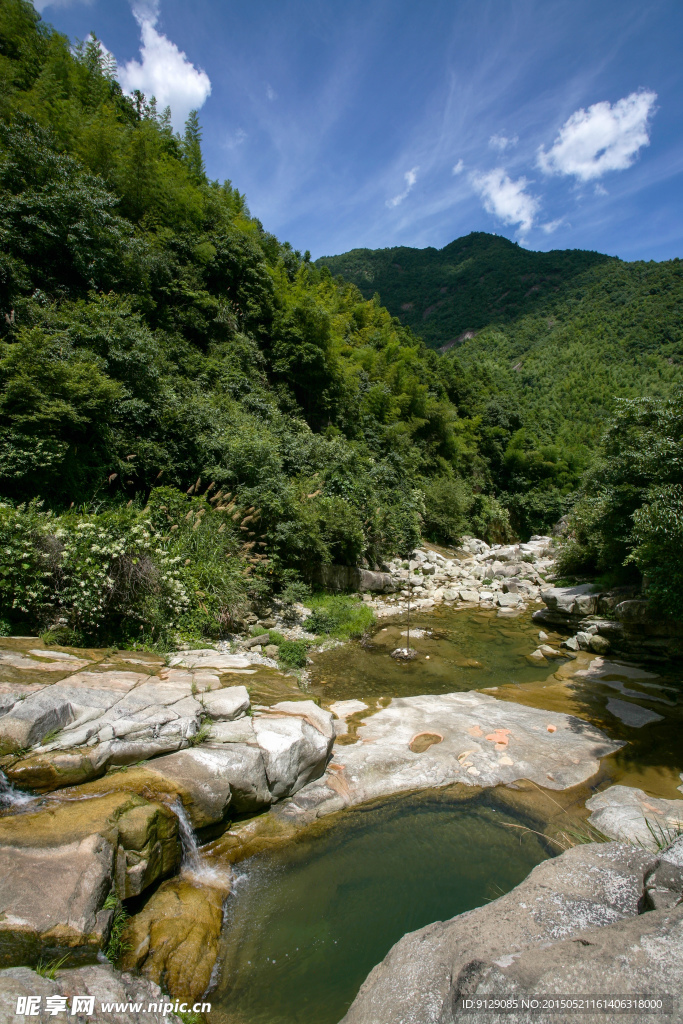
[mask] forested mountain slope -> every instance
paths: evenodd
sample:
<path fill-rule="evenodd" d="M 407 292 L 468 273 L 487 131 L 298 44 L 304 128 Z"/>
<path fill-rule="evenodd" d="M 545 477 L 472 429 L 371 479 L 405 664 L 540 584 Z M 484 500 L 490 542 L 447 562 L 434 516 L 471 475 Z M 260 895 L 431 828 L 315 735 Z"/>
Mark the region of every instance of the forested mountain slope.
<path fill-rule="evenodd" d="M 439 348 L 454 345 L 464 332 L 475 331 L 494 323 L 505 323 L 533 310 L 590 267 L 617 260 L 594 252 L 578 250 L 553 251 L 546 253 L 529 251 L 503 237 L 482 232 L 473 232 L 452 242 L 441 249 L 398 247 L 376 250 L 356 249 L 338 256 L 322 257 L 316 263 L 328 266 L 332 273 L 354 283 L 367 299 L 377 292 L 389 311 L 420 335 L 430 347 Z"/>

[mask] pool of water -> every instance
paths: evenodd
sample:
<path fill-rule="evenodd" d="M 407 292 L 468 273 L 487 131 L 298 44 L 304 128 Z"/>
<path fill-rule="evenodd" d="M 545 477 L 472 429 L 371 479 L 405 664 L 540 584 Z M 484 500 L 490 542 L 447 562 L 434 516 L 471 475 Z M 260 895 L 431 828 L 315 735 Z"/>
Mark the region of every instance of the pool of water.
<path fill-rule="evenodd" d="M 345 813 L 319 834 L 239 864 L 238 879 L 228 905 L 221 976 L 210 1021 L 220 1024 L 338 1024 L 370 970 L 404 933 L 479 906 L 511 889 L 548 855 L 548 849 L 536 835 L 505 826 L 514 819 L 510 812 L 492 807 L 485 796 L 462 803 L 446 791 L 411 795 Z"/>
<path fill-rule="evenodd" d="M 377 697 L 388 697 L 478 689 L 499 685 L 539 681 L 548 676 L 548 666 L 528 664 L 527 657 L 539 644 L 539 626 L 532 622 L 530 611 L 515 618 L 499 618 L 495 612 L 455 610 L 444 606 L 425 613 L 414 613 L 411 617 L 411 646 L 419 653 L 415 661 L 398 662 L 389 656 L 396 647 L 405 646 L 406 616 L 378 626 L 371 638 L 361 643 L 357 641 L 314 656 L 310 685 L 313 692 L 325 700 Z M 564 636 L 545 629 L 551 640 L 559 641 Z M 415 630 L 424 631 L 425 635 L 416 637 Z"/>

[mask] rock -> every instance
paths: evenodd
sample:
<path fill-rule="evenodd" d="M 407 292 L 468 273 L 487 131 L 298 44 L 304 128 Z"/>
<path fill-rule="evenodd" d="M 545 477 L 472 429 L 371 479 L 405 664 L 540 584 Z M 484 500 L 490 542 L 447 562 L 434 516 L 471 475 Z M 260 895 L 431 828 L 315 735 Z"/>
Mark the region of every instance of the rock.
<path fill-rule="evenodd" d="M 473 603 L 479 603 L 479 594 L 476 590 L 468 589 L 460 589 L 459 592 L 459 596 L 461 601 Z"/>
<path fill-rule="evenodd" d="M 321 565 L 317 573 L 317 580 L 326 589 L 338 591 L 373 591 L 390 593 L 395 591 L 394 580 L 390 573 L 377 572 L 345 566 Z"/>
<path fill-rule="evenodd" d="M 541 664 L 545 664 L 546 660 L 544 655 L 541 649 L 537 649 L 528 656 L 533 662 Z"/>
<path fill-rule="evenodd" d="M 203 695 L 201 702 L 206 713 L 210 718 L 216 721 L 229 721 L 245 715 L 250 706 L 250 701 L 247 689 L 243 686 L 235 686 L 209 692 Z"/>
<path fill-rule="evenodd" d="M 590 650 L 598 654 L 605 654 L 609 652 L 611 645 L 608 639 L 600 635 L 594 634 L 589 641 L 588 645 Z"/>
<path fill-rule="evenodd" d="M 538 634 L 538 639 L 543 642 L 547 641 L 548 640 L 548 636 L 545 632 L 541 630 Z"/>
<path fill-rule="evenodd" d="M 221 821 L 224 817 L 231 801 L 230 760 L 224 759 L 214 751 L 199 746 L 155 759 L 147 768 L 149 775 L 158 778 L 156 793 L 165 793 L 183 792 L 183 804 L 193 827 L 198 828 Z"/>
<path fill-rule="evenodd" d="M 637 704 L 615 698 L 609 698 L 606 706 L 608 711 L 628 726 L 634 728 L 640 728 L 653 722 L 663 720 L 664 717 L 649 709 L 644 708 Z"/>
<path fill-rule="evenodd" d="M 77 749 L 76 751 L 55 751 L 32 755 L 14 762 L 6 768 L 7 779 L 13 784 L 41 793 L 47 793 L 60 788 L 82 784 L 104 773 L 105 765 L 96 766 L 86 752 Z"/>
<path fill-rule="evenodd" d="M 585 805 L 591 811 L 590 824 L 610 838 L 630 842 L 655 851 L 658 843 L 674 840 L 677 831 L 683 829 L 683 800 L 672 800 L 650 797 L 640 789 L 615 785 L 591 797 Z"/>
<path fill-rule="evenodd" d="M 638 916 L 646 876 L 653 866 L 653 855 L 617 843 L 580 845 L 537 866 L 523 882 L 507 894 L 483 907 L 405 935 L 366 979 L 342 1024 L 451 1024 L 462 1016 L 455 1012 L 459 998 L 485 989 L 494 969 L 504 971 L 524 958 L 526 963 L 539 963 L 559 950 L 583 949 L 581 942 L 570 941 L 590 929 L 599 929 L 598 935 L 627 921 L 647 921 L 652 915 Z M 574 1021 L 577 1014 L 538 1016 L 541 1023 Z M 608 987 L 596 986 L 594 994 L 621 993 L 624 988 L 615 981 Z M 480 1017 L 475 1011 L 462 1014 L 463 1019 L 492 1022 L 491 1012 Z M 647 992 L 651 989 L 646 974 L 637 975 L 640 987 L 629 991 Z M 576 993 L 577 979 L 566 981 L 562 994 Z M 496 994 L 514 994 L 515 984 L 497 987 Z M 542 986 L 535 990 L 560 994 L 550 978 L 547 989 Z M 505 1019 L 526 1021 L 526 1016 L 505 1015 Z M 670 961 L 666 955 L 660 959 L 664 970 Z M 568 962 L 558 956 L 556 963 Z M 629 948 L 622 942 L 619 949 Z"/>
<path fill-rule="evenodd" d="M 75 719 L 74 711 L 69 701 L 57 686 L 53 685 L 30 695 L 24 700 L 16 702 L 9 711 L 0 718 L 0 753 L 11 752 L 30 747 L 42 741 L 48 734 L 61 729 Z"/>
<path fill-rule="evenodd" d="M 498 606 L 502 608 L 516 608 L 520 602 L 519 594 L 507 593 L 499 593 L 496 599 Z"/>
<path fill-rule="evenodd" d="M 273 659 L 277 660 L 279 653 L 279 647 L 275 644 L 268 644 L 264 649 L 264 653 L 267 658 Z"/>
<path fill-rule="evenodd" d="M 519 587 L 518 583 L 514 580 L 506 580 L 503 584 L 502 591 L 503 589 L 503 593 L 508 593 L 517 594 L 519 591 Z"/>
<path fill-rule="evenodd" d="M 566 656 L 559 651 L 547 644 L 542 644 L 539 649 L 543 653 L 546 658 L 551 659 L 564 659 Z"/>
<path fill-rule="evenodd" d="M 550 611 L 561 613 L 567 616 L 580 617 L 593 614 L 598 610 L 597 603 L 598 597 L 597 590 L 591 583 L 569 587 L 552 587 L 542 589 L 541 596 Z"/>
<path fill-rule="evenodd" d="M 42 957 L 47 960 L 69 956 L 70 962 L 93 961 L 106 939 L 113 911 L 101 909 L 112 885 L 115 852 L 112 844 L 99 835 L 92 835 L 61 846 L 40 848 L 0 846 L 0 966 L 7 967 L 36 962 Z"/>
<path fill-rule="evenodd" d="M 212 649 L 180 652 L 170 656 L 169 666 L 174 667 L 196 668 L 209 670 L 213 669 L 223 672 L 250 668 L 251 664 L 248 659 L 242 656 L 230 654 L 220 654 Z"/>
<path fill-rule="evenodd" d="M 91 799 L 59 802 L 54 801 L 36 811 L 0 818 L 0 858 L 7 848 L 56 850 L 96 835 L 106 840 L 114 849 L 116 857 L 114 876 L 117 890 L 122 898 L 137 895 L 151 884 L 175 870 L 178 862 L 177 818 L 165 804 L 147 800 L 136 794 L 121 791 L 93 794 Z M 77 791 L 78 796 L 86 795 Z"/>
<path fill-rule="evenodd" d="M 568 788 L 588 779 L 599 769 L 599 758 L 620 746 L 609 740 L 598 729 L 576 718 L 502 701 L 483 693 L 471 692 L 398 698 L 365 720 L 357 731 L 358 741 L 336 748 L 335 757 L 322 779 L 310 783 L 288 802 L 282 813 L 320 815 L 348 806 L 406 791 L 438 787 L 460 782 L 468 785 L 493 786 L 526 778 L 548 789 Z M 412 739 L 423 732 L 443 735 L 443 741 L 418 754 L 410 750 Z M 474 766 L 477 777 L 467 771 Z"/>
<path fill-rule="evenodd" d="M 579 642 L 576 636 L 573 636 L 561 642 L 561 646 L 566 648 L 572 651 L 577 651 L 580 649 Z"/>
<path fill-rule="evenodd" d="M 243 641 L 243 647 L 254 649 L 257 646 L 262 646 L 265 641 L 269 641 L 269 635 L 267 632 L 249 638 Z"/>
<path fill-rule="evenodd" d="M 128 922 L 122 937 L 125 949 L 121 963 L 125 971 L 138 971 L 146 978 L 170 991 L 175 998 L 193 1003 L 201 999 L 209 984 L 218 953 L 223 917 L 223 903 L 227 893 L 226 889 L 195 885 L 180 877 L 163 883 L 141 912 Z"/>
<path fill-rule="evenodd" d="M 111 965 L 98 964 L 74 969 L 59 969 L 53 980 L 38 974 L 26 966 L 0 970 L 0 1019 L 5 1021 L 28 1020 L 41 1024 L 62 1020 L 72 1020 L 77 1024 L 92 1019 L 86 1012 L 74 1014 L 74 997 L 93 997 L 96 1020 L 105 1024 L 181 1024 L 180 1018 L 172 1012 L 173 1006 L 158 986 L 144 978 L 118 973 Z M 17 1001 L 31 996 L 40 998 L 39 1012 L 29 1017 L 16 1015 Z M 71 1008 L 55 1015 L 48 1009 L 47 999 L 61 996 Z M 125 1009 L 106 1011 L 101 1009 L 103 1003 L 117 1004 Z M 132 1009 L 136 1005 L 141 1009 Z"/>
<path fill-rule="evenodd" d="M 575 994 L 579 978 L 581 992 L 617 994 L 623 999 L 649 992 L 669 997 L 670 1006 L 675 1007 L 683 982 L 683 906 L 668 912 L 663 911 L 645 914 L 596 930 L 583 931 L 578 939 L 572 938 L 543 949 L 525 950 L 518 956 L 511 954 L 486 963 L 480 962 L 466 970 L 463 994 L 473 1000 L 512 995 L 518 999 L 537 997 L 539 993 L 553 996 L 558 993 Z M 533 1017 L 541 1023 L 574 1024 L 577 1014 L 569 1011 Z M 491 1014 L 476 1011 L 465 1016 L 475 1024 L 491 1024 Z M 616 1024 L 625 1015 L 617 1011 L 600 1017 Z M 667 1013 L 668 1020 L 682 1021 L 682 1017 L 674 1010 L 673 1018 Z M 637 1014 L 639 1021 L 646 1018 Z"/>
<path fill-rule="evenodd" d="M 274 799 L 295 793 L 307 783 L 324 772 L 332 747 L 334 733 L 330 718 L 331 737 L 326 737 L 306 720 L 292 715 L 280 716 L 269 715 L 261 717 L 254 717 L 253 724 L 259 746 L 262 752 L 269 789 Z"/>

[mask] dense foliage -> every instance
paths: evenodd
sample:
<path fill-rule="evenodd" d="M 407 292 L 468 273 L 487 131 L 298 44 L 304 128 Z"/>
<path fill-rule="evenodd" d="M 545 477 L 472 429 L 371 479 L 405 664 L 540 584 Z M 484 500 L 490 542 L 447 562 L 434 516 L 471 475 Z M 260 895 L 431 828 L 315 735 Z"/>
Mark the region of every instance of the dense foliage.
<path fill-rule="evenodd" d="M 317 264 L 328 266 L 332 273 L 356 284 L 366 299 L 377 293 L 390 312 L 424 338 L 429 347 L 446 349 L 461 340 L 463 334 L 477 331 L 493 323 L 500 324 L 512 321 L 541 305 L 574 278 L 593 266 L 617 261 L 599 253 L 579 250 L 553 251 L 546 253 L 529 251 L 503 237 L 481 232 L 473 232 L 439 249 L 399 247 L 378 250 L 356 249 L 338 256 L 320 258 Z"/>
<path fill-rule="evenodd" d="M 65 537 L 75 519 L 91 522 L 104 550 L 117 543 L 124 514 L 148 532 L 147 516 L 163 484 L 177 520 L 195 499 L 224 510 L 223 520 L 207 514 L 176 553 L 162 523 L 154 527 L 153 573 L 131 601 L 119 599 L 115 574 L 104 572 L 102 606 L 143 625 L 158 621 L 165 584 L 162 552 L 199 564 L 230 535 L 230 564 L 249 572 L 249 592 L 286 586 L 296 572 L 306 579 L 321 561 L 377 564 L 390 553 L 407 551 L 418 541 L 425 511 L 425 480 L 460 480 L 487 530 L 486 509 L 498 516 L 475 422 L 459 413 L 458 399 L 466 384 L 459 366 L 441 359 L 379 305 L 264 230 L 233 185 L 208 180 L 203 169 L 199 121 L 191 114 L 183 136 L 173 134 L 168 111 L 159 114 L 153 99 L 124 97 L 96 40 L 75 47 L 43 23 L 27 0 L 0 0 L 0 237 L 0 490 L 8 517 L 31 519 L 35 557 L 46 582 L 30 606 L 12 594 L 4 614 L 49 618 L 67 612 Z M 217 629 L 241 597 L 232 574 L 230 601 L 223 581 L 185 580 L 183 623 L 212 619 Z M 97 628 L 97 620 L 73 605 L 69 620 L 80 628 Z M 15 552 L 8 547 L 0 559 L 0 572 L 13 576 Z M 42 538 L 49 534 L 53 562 L 42 565 Z M 210 531 L 201 553 L 186 547 Z M 224 595 L 213 604 L 206 596 L 213 586 Z"/>
<path fill-rule="evenodd" d="M 653 605 L 666 615 L 683 618 L 683 390 L 678 389 L 667 399 L 649 398 L 623 402 L 605 434 L 596 459 L 586 476 L 580 498 L 570 516 L 571 538 L 562 551 L 561 570 L 573 574 L 607 573 L 609 583 L 637 582 L 642 573 L 648 595 Z"/>

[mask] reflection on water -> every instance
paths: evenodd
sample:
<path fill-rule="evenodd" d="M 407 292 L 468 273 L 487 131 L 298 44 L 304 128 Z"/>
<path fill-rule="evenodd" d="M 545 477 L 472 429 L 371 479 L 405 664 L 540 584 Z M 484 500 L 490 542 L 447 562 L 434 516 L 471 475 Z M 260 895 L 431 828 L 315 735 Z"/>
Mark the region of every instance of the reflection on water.
<path fill-rule="evenodd" d="M 518 831 L 502 824 L 513 819 L 510 812 L 497 811 L 480 799 L 460 803 L 446 792 L 398 797 L 379 806 L 355 809 L 341 816 L 322 835 L 290 845 L 275 853 L 257 856 L 240 865 L 240 876 L 228 904 L 222 977 L 210 1021 L 222 1024 L 338 1024 L 368 972 L 404 933 L 479 906 L 516 885 L 549 853 L 535 834 L 527 834 L 521 843 Z"/>

